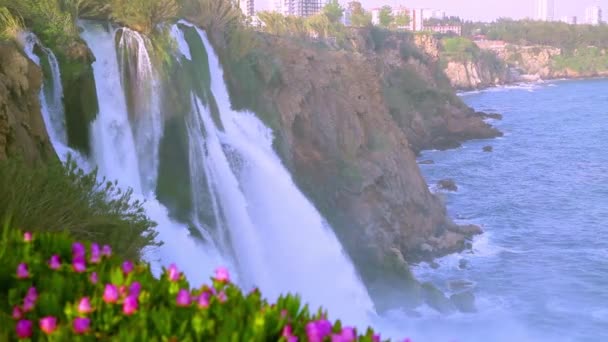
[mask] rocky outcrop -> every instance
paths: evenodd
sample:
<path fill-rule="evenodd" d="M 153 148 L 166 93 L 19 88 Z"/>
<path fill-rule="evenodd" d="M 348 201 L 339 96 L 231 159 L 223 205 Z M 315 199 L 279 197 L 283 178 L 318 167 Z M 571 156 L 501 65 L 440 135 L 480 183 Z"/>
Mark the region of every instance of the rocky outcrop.
<path fill-rule="evenodd" d="M 470 90 L 481 89 L 501 85 L 526 82 L 535 82 L 543 80 L 566 78 L 579 78 L 603 76 L 608 76 L 608 70 L 601 70 L 590 67 L 578 71 L 567 67 L 561 66 L 556 62 L 557 58 L 564 56 L 564 52 L 559 48 L 548 46 L 525 46 L 514 44 L 510 44 L 500 41 L 475 41 L 481 52 L 468 60 L 445 60 L 445 72 L 451 83 L 458 90 Z M 427 50 L 434 39 L 428 38 L 424 41 L 420 39 L 416 42 Z M 439 58 L 443 57 L 439 51 Z M 605 54 L 605 50 L 599 54 Z"/>
<path fill-rule="evenodd" d="M 39 162 L 49 160 L 55 156 L 47 134 L 45 126 L 40 112 L 39 93 L 41 88 L 42 78 L 41 70 L 20 51 L 19 47 L 12 43 L 6 42 L 0 42 L 0 160 L 13 156 L 19 156 L 29 163 Z"/>
<path fill-rule="evenodd" d="M 381 309 L 416 302 L 414 293 L 420 290 L 408 269 L 408 262 L 430 258 L 461 250 L 465 247 L 468 236 L 449 228 L 456 227 L 447 216 L 442 202 L 430 192 L 416 161 L 416 152 L 423 148 L 455 146 L 465 139 L 495 136 L 499 134 L 456 97 L 434 61 L 413 46 L 412 37 L 405 35 L 388 35 L 379 42 L 364 31 L 350 38 L 358 43 L 350 51 L 317 47 L 283 38 L 265 37 L 261 49 L 269 54 L 256 57 L 255 68 L 244 83 L 244 65 L 223 56 L 226 76 L 233 100 L 237 107 L 254 109 L 270 126 L 274 125 L 277 138 L 277 148 L 300 186 L 331 223 L 348 252 L 353 259 Z M 252 93 L 247 86 L 260 91 L 259 98 L 243 102 Z M 257 83 L 249 86 L 253 77 Z"/>

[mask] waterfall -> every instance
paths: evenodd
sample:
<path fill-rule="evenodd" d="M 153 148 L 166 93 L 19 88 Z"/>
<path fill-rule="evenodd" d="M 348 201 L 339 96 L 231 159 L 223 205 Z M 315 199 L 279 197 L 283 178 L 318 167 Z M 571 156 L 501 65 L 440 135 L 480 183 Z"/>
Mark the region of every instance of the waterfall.
<path fill-rule="evenodd" d="M 126 92 L 126 96 L 130 119 L 133 123 L 133 130 L 138 160 L 142 191 L 146 194 L 150 194 L 155 190 L 158 171 L 158 149 L 163 130 L 160 101 L 160 88 L 159 79 L 147 49 L 148 39 L 137 32 L 127 28 L 121 28 L 118 32 L 120 39 L 118 44 L 119 54 L 119 65 L 123 88 Z"/>
<path fill-rule="evenodd" d="M 174 261 L 185 272 L 193 285 L 197 286 L 208 281 L 215 267 L 227 264 L 212 243 L 205 243 L 195 240 L 190 234 L 187 227 L 172 220 L 167 209 L 157 201 L 154 194 L 146 191 L 149 186 L 153 190 L 156 184 L 145 184 L 149 182 L 155 182 L 155 178 L 148 175 L 156 174 L 156 170 L 141 170 L 152 166 L 145 161 L 141 163 L 139 157 L 143 151 L 150 153 L 148 161 L 158 164 L 158 148 L 159 132 L 154 132 L 148 135 L 144 131 L 138 139 L 138 130 L 149 129 L 158 129 L 162 126 L 160 114 L 154 110 L 137 112 L 140 118 L 130 118 L 124 81 L 121 71 L 131 70 L 132 64 L 127 66 L 125 59 L 119 60 L 118 49 L 126 49 L 119 52 L 131 62 L 137 61 L 136 79 L 140 82 L 152 82 L 148 85 L 152 90 L 156 87 L 153 78 L 147 75 L 154 75 L 151 64 L 144 64 L 150 61 L 148 53 L 142 40 L 134 32 L 124 29 L 120 32 L 105 25 L 85 22 L 83 26 L 82 38 L 86 41 L 96 57 L 93 67 L 99 103 L 99 112 L 96 119 L 92 124 L 92 164 L 98 167 L 101 175 L 111 180 L 117 179 L 119 186 L 133 188 L 136 198 L 145 200 L 144 206 L 149 217 L 157 223 L 158 240 L 164 243 L 160 248 L 146 251 L 145 258 L 150 261 L 154 272 L 158 275 L 161 265 L 167 266 Z M 117 46 L 115 38 L 117 34 L 122 34 Z M 156 145 L 151 149 L 148 145 L 152 143 Z M 146 104 L 142 108 L 151 108 Z"/>
<path fill-rule="evenodd" d="M 206 282 L 216 266 L 225 265 L 235 270 L 237 283 L 246 290 L 257 285 L 271 301 L 286 293 L 299 293 L 313 310 L 321 306 L 329 310 L 332 318 L 341 318 L 350 324 L 367 325 L 373 305 L 355 269 L 329 225 L 312 204 L 299 190 L 272 147 L 273 133 L 253 113 L 232 111 L 220 62 L 204 32 L 196 29 L 195 36 L 201 39 L 199 49 L 207 51 L 206 59 L 197 58 L 180 27 L 174 26 L 171 31 L 183 63 L 188 63 L 208 72 L 196 73 L 190 94 L 185 94 L 190 101 L 190 112 L 183 117 L 188 141 L 187 151 L 193 208 L 192 222 L 200 231 L 204 240 L 194 238 L 184 224 L 178 223 L 170 217 L 169 210 L 158 201 L 155 193 L 159 164 L 159 146 L 164 126 L 161 105 L 163 91 L 144 37 L 128 29 L 117 29 L 105 24 L 83 22 L 82 38 L 86 41 L 96 58 L 93 68 L 100 111 L 91 125 L 91 156 L 87 163 L 98 168 L 100 175 L 110 180 L 118 180 L 119 186 L 133 188 L 136 199 L 144 200 L 147 215 L 157 223 L 158 239 L 164 243 L 161 247 L 145 251 L 145 258 L 151 262 L 153 271 L 158 275 L 161 266 L 176 262 L 195 286 Z M 45 124 L 60 140 L 62 119 L 56 116 L 46 98 L 55 101 L 53 96 L 44 95 Z M 210 222 L 199 220 L 196 211 L 206 207 L 213 217 Z M 45 90 L 45 94 L 60 94 L 60 89 L 53 81 L 53 93 Z M 53 72 L 53 80 L 59 79 L 58 70 Z"/>
<path fill-rule="evenodd" d="M 63 103 L 63 89 L 58 61 L 53 52 L 42 44 L 36 36 L 30 32 L 24 32 L 20 38 L 26 54 L 34 63 L 41 67 L 45 64 L 48 74 L 44 75 L 43 81 L 39 96 L 41 111 L 49 139 L 54 149 L 61 161 L 65 162 L 70 155 L 83 170 L 89 170 L 90 168 L 85 158 L 77 151 L 70 148 L 67 143 L 67 138 L 65 118 Z"/>
<path fill-rule="evenodd" d="M 212 193 L 218 194 L 218 202 L 224 215 L 215 221 L 225 223 L 233 247 L 234 255 L 244 283 L 258 285 L 270 299 L 276 299 L 281 293 L 296 292 L 314 307 L 322 306 L 329 309 L 331 314 L 351 322 L 366 323 L 368 313 L 373 312 L 373 305 L 352 263 L 346 255 L 331 228 L 309 200 L 301 193 L 272 147 L 273 137 L 271 131 L 253 113 L 233 111 L 223 76 L 222 67 L 205 33 L 197 29 L 208 55 L 208 65 L 200 65 L 201 68 L 209 68 L 211 76 L 211 94 L 218 107 L 222 129 L 213 120 L 208 107 L 203 106 L 201 100 L 197 98 L 192 114 L 201 116 L 199 121 L 195 118 L 191 119 L 203 132 L 198 134 L 199 146 L 198 158 L 203 158 L 200 164 L 208 167 L 206 174 Z M 174 38 L 178 40 L 183 37 L 174 34 Z M 189 56 L 196 63 L 195 56 Z M 178 42 L 179 47 L 185 42 Z"/>

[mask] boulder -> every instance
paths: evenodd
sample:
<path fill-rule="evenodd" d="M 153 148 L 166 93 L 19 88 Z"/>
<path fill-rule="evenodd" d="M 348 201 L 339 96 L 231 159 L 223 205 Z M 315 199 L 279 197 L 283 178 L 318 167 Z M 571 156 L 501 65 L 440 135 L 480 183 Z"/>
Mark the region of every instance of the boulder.
<path fill-rule="evenodd" d="M 449 229 L 450 230 L 454 232 L 462 234 L 468 236 L 480 235 L 484 233 L 481 227 L 477 225 L 469 224 L 471 225 L 458 225 L 450 226 Z"/>
<path fill-rule="evenodd" d="M 457 293 L 450 296 L 450 301 L 460 312 L 467 313 L 473 313 L 478 311 L 475 305 L 475 297 L 472 291 L 464 291 L 466 292 Z"/>
<path fill-rule="evenodd" d="M 458 187 L 453 179 L 443 179 L 445 180 L 440 180 L 438 183 L 438 188 L 442 190 L 453 191 L 457 191 L 458 189 Z"/>
<path fill-rule="evenodd" d="M 486 152 L 493 152 L 493 147 L 491 146 L 485 146 L 484 148 L 483 146 L 483 151 Z"/>
<path fill-rule="evenodd" d="M 419 161 L 418 164 L 425 165 L 430 165 L 436 163 L 432 160 L 421 160 L 423 161 Z"/>
<path fill-rule="evenodd" d="M 443 314 L 449 314 L 455 312 L 456 308 L 453 302 L 445 296 L 445 294 L 434 286 L 432 283 L 427 282 L 422 284 L 422 292 L 425 303 L 437 311 Z"/>

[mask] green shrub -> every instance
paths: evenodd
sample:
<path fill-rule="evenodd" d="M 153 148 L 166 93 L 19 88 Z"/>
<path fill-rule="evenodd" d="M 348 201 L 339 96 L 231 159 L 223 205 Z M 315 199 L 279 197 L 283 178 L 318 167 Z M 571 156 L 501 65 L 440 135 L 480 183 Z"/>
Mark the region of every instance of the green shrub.
<path fill-rule="evenodd" d="M 69 160 L 65 168 L 58 162 L 54 162 L 47 166 L 42 165 L 34 166 L 27 165 L 20 160 L 10 159 L 0 162 L 0 219 L 9 221 L 15 226 L 30 230 L 65 231 L 78 239 L 94 240 L 107 244 L 113 244 L 122 255 L 129 258 L 137 259 L 143 247 L 154 245 L 154 235 L 152 228 L 155 224 L 146 217 L 141 202 L 132 199 L 132 191 L 121 191 L 114 182 L 98 181 L 96 172 L 86 173 L 76 167 L 74 162 Z"/>
<path fill-rule="evenodd" d="M 52 48 L 59 46 L 65 45 L 70 41 L 78 36 L 78 31 L 75 23 L 75 19 L 67 12 L 62 7 L 59 0 L 0 0 L 0 7 L 6 7 L 14 15 L 22 17 L 27 27 L 37 34 L 40 39 L 48 46 Z"/>
<path fill-rule="evenodd" d="M 112 0 L 111 7 L 111 18 L 119 23 L 127 26 L 147 35 L 151 34 L 159 24 L 169 21 L 177 17 L 179 12 L 180 8 L 176 0 Z"/>
<path fill-rule="evenodd" d="M 0 7 L 0 39 L 6 40 L 10 40 L 17 41 L 19 34 L 24 30 L 24 25 L 22 19 L 18 16 L 14 15 L 5 7 Z"/>
<path fill-rule="evenodd" d="M 466 38 L 462 37 L 451 37 L 442 39 L 442 47 L 444 56 L 451 60 L 455 60 L 463 62 L 467 61 L 471 61 L 479 55 L 479 49 L 474 42 Z"/>
<path fill-rule="evenodd" d="M 320 341 L 380 341 L 380 337 L 371 330 L 357 337 L 354 328 L 342 327 L 341 322 L 331 323 L 325 319 L 326 313 L 320 310 L 312 315 L 307 306 L 302 307 L 299 297 L 290 295 L 280 297 L 276 304 L 270 305 L 256 289 L 246 294 L 231 283 L 227 269 L 219 268 L 210 284 L 193 290 L 174 264 L 164 271 L 160 279 L 154 278 L 148 264 L 132 263 L 111 255 L 110 247 L 74 242 L 67 235 L 54 233 L 24 234 L 5 225 L 0 242 L 0 327 L 0 340 L 15 340 L 20 337 L 40 341 L 87 341 L 100 340 L 123 341 L 295 341 L 299 340 Z"/>

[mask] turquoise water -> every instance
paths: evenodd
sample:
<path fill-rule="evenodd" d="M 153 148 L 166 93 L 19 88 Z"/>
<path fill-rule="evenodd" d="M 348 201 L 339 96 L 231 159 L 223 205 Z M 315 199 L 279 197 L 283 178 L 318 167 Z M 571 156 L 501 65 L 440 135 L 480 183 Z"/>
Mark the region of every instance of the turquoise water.
<path fill-rule="evenodd" d="M 455 193 L 439 193 L 445 200 L 450 214 L 460 222 L 470 222 L 482 225 L 487 233 L 475 241 L 473 251 L 441 259 L 437 270 L 421 264 L 416 271 L 420 277 L 431 280 L 447 290 L 449 281 L 466 280 L 471 282 L 479 310 L 477 314 L 416 319 L 420 336 L 437 336 L 430 340 L 455 341 L 608 341 L 608 80 L 588 80 L 584 81 L 564 81 L 462 94 L 466 103 L 478 110 L 502 113 L 505 119 L 491 122 L 506 134 L 503 138 L 468 142 L 462 148 L 448 151 L 428 151 L 420 159 L 434 159 L 435 165 L 420 165 L 431 187 L 440 179 L 453 178 L 461 189 Z M 483 153 L 482 147 L 492 145 L 495 152 Z M 459 268 L 460 260 L 467 261 L 464 269 Z"/>

